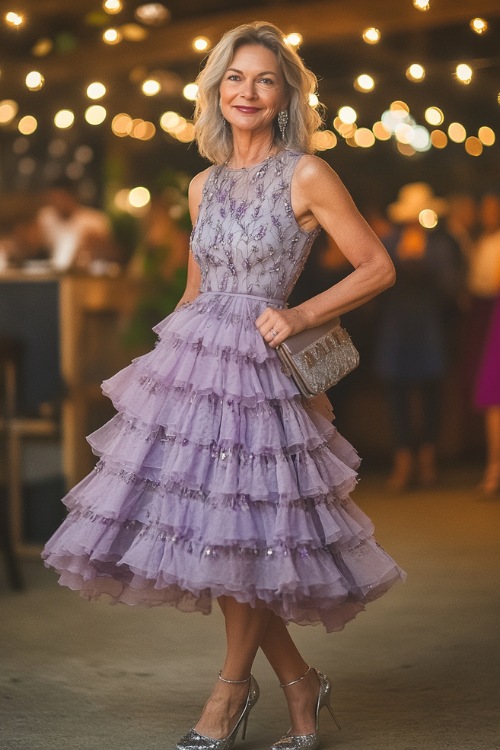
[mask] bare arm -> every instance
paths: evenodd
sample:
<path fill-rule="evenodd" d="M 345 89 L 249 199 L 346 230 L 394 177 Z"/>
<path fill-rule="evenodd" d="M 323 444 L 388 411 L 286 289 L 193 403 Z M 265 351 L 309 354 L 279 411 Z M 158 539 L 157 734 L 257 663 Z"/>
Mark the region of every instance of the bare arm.
<path fill-rule="evenodd" d="M 353 271 L 344 279 L 325 291 L 290 310 L 276 310 L 268 307 L 257 320 L 256 325 L 268 344 L 274 348 L 288 337 L 305 329 L 319 325 L 362 304 L 393 284 L 395 280 L 394 266 L 383 245 L 360 214 L 348 192 L 338 176 L 323 160 L 313 156 L 303 156 L 298 163 L 292 184 L 292 205 L 299 224 L 305 231 L 310 231 L 319 223 L 332 238 L 353 267 Z M 276 331 L 277 335 L 273 336 L 270 331 Z"/>
<path fill-rule="evenodd" d="M 199 266 L 190 249 L 188 259 L 188 264 L 186 288 L 181 298 L 176 306 L 176 309 L 183 305 L 191 302 L 198 296 L 201 282 L 201 274 Z M 197 219 L 202 195 L 203 187 L 208 176 L 209 168 L 194 177 L 189 186 L 188 198 L 190 215 L 193 227 Z"/>

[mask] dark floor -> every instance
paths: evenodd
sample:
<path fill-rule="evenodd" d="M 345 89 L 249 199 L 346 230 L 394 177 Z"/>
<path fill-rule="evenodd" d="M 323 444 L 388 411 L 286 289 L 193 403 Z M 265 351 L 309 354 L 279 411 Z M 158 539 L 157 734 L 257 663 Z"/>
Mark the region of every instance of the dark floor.
<path fill-rule="evenodd" d="M 500 497 L 484 500 L 475 489 L 478 471 L 450 471 L 438 490 L 413 492 L 401 497 L 387 496 L 382 479 L 375 476 L 363 477 L 354 497 L 375 521 L 378 539 L 409 573 L 408 581 L 374 604 L 341 633 L 328 635 L 320 628 L 292 628 L 307 660 L 329 674 L 335 687 L 334 704 L 344 730 L 336 732 L 326 712 L 321 719 L 322 747 L 343 750 L 498 750 L 500 746 Z M 83 602 L 75 593 L 59 588 L 54 574 L 35 561 L 23 565 L 29 588 L 22 595 L 9 592 L 0 569 L 0 750 L 170 750 L 179 736 L 194 723 L 221 662 L 223 646 L 221 617 L 218 612 L 209 617 L 182 614 L 167 608 L 145 610 Z M 265 750 L 288 726 L 282 695 L 268 666 L 259 658 L 254 671 L 262 690 L 261 700 L 249 720 L 246 750 Z"/>

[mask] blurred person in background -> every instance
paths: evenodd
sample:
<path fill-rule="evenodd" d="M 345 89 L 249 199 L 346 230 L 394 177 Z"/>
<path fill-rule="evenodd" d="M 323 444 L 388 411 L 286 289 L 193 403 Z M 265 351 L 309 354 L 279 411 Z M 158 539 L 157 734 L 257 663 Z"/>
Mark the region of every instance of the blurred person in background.
<path fill-rule="evenodd" d="M 455 307 L 460 275 L 456 261 L 458 249 L 455 241 L 443 228 L 425 229 L 419 222 L 420 213 L 428 208 L 439 216 L 446 212 L 446 202 L 434 196 L 430 187 L 424 183 L 411 183 L 401 189 L 397 201 L 389 206 L 388 213 L 396 228 L 383 240 L 397 270 L 398 283 L 380 298 L 380 321 L 375 350 L 376 372 L 385 385 L 394 437 L 393 467 L 388 483 L 390 488 L 399 492 L 407 488 L 418 467 L 418 479 L 423 486 L 433 485 L 437 479 L 436 448 L 439 425 L 441 390 L 446 368 L 448 349 L 447 335 L 451 310 Z"/>
<path fill-rule="evenodd" d="M 38 212 L 38 221 L 42 242 L 48 250 L 53 268 L 58 271 L 79 270 L 92 270 L 100 268 L 102 264 L 115 263 L 120 262 L 120 252 L 113 235 L 110 223 L 106 215 L 100 210 L 82 205 L 78 197 L 76 186 L 70 181 L 62 180 L 52 185 L 47 192 L 44 206 Z"/>
<path fill-rule="evenodd" d="M 490 193 L 484 195 L 480 201 L 479 214 L 480 232 L 476 242 L 472 243 L 466 281 L 467 295 L 462 348 L 462 376 L 465 402 L 470 404 L 473 399 L 474 386 L 496 297 L 500 290 L 500 196 Z"/>

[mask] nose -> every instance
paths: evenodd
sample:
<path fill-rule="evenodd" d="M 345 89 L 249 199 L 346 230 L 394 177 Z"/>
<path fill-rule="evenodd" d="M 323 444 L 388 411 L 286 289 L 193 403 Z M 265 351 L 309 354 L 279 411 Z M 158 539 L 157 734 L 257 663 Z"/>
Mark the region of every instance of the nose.
<path fill-rule="evenodd" d="M 247 99 L 253 99 L 255 96 L 256 89 L 253 81 L 249 79 L 249 80 L 244 81 L 241 93 Z"/>

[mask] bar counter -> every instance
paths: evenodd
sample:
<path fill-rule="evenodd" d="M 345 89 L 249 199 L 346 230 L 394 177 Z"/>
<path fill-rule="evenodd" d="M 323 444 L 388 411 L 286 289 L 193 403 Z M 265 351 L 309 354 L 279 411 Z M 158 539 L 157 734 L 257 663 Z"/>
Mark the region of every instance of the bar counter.
<path fill-rule="evenodd" d="M 84 437 L 114 414 L 112 404 L 101 394 L 100 383 L 146 350 L 149 346 L 130 348 L 124 344 L 123 333 L 144 289 L 143 282 L 123 274 L 114 277 L 77 274 L 58 274 L 45 270 L 6 269 L 0 272 L 0 333 L 18 342 L 23 352 L 23 364 L 20 375 L 18 401 L 19 421 L 33 426 L 36 434 L 37 418 L 41 424 L 47 410 L 61 438 L 63 480 L 69 489 L 92 469 L 96 461 Z M 31 551 L 23 541 L 24 513 L 22 491 L 11 502 L 11 518 L 14 542 L 21 553 Z M 22 474 L 22 456 L 16 470 Z M 22 486 L 22 476 L 17 483 Z"/>

